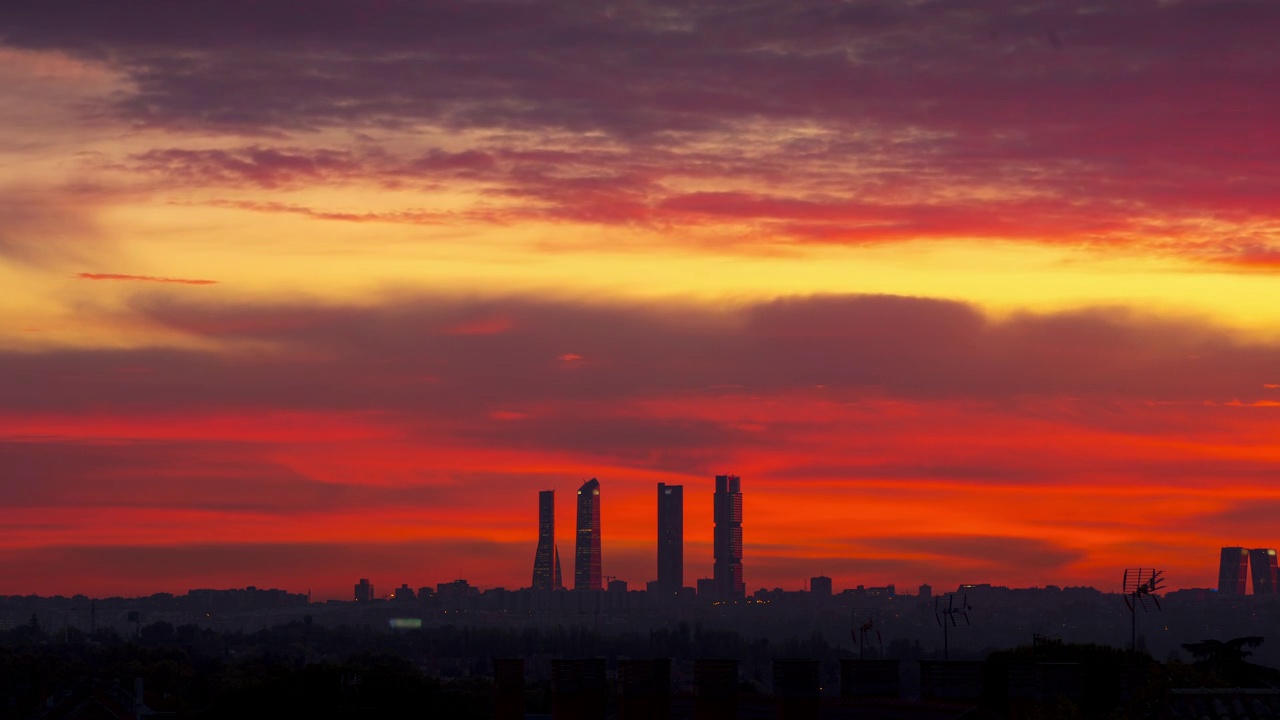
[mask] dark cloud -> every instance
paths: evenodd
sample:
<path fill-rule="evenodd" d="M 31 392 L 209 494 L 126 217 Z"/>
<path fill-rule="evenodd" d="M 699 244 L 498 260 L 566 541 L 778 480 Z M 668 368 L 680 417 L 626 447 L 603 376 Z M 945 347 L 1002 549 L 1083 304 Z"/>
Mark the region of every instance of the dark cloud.
<path fill-rule="evenodd" d="M 131 169 L 160 176 L 166 181 L 196 184 L 201 186 L 231 184 L 271 188 L 353 177 L 364 168 L 359 158 L 349 151 L 329 150 L 307 150 L 295 148 L 267 148 L 255 146 L 235 149 L 189 150 L 178 148 L 156 149 L 137 154 L 131 158 Z"/>
<path fill-rule="evenodd" d="M 674 304 L 652 308 L 514 298 L 468 301 L 438 297 L 400 297 L 381 306 L 211 305 L 145 295 L 135 309 L 140 317 L 178 331 L 226 343 L 246 341 L 274 345 L 275 353 L 200 352 L 156 349 L 68 351 L 3 355 L 7 376 L 42 378 L 47 382 L 5 386 L 5 405 L 30 409 L 98 402 L 133 404 L 138 397 L 185 407 L 190 403 L 263 403 L 281 407 L 403 407 L 542 401 L 591 401 L 738 386 L 750 392 L 814 387 L 874 388 L 891 395 L 923 397 L 1096 395 L 1151 400 L 1225 401 L 1256 396 L 1280 364 L 1280 347 L 1242 343 L 1222 329 L 1193 321 L 1146 316 L 1119 309 L 1097 309 L 994 320 L 963 303 L 894 296 L 829 296 L 789 298 L 722 311 Z M 498 332 L 459 335 L 455 328 L 489 315 L 508 319 Z M 149 371 L 118 378 L 119 368 L 141 368 Z M 559 359 L 569 353 L 582 357 L 571 364 Z"/>
<path fill-rule="evenodd" d="M 546 202 L 526 214 L 594 222 L 682 222 L 702 213 L 760 223 L 774 236 L 847 243 L 953 232 L 1085 242 L 1142 230 L 1206 233 L 1203 216 L 1240 222 L 1272 219 L 1280 189 L 1272 169 L 1279 160 L 1268 120 L 1280 111 L 1280 69 L 1271 47 L 1280 19 L 1275 3 L 1135 0 L 1080 4 L 979 2 L 661 2 L 586 6 L 572 2 L 440 2 L 328 0 L 300 12 L 293 3 L 199 0 L 177 10 L 159 1 L 106 10 L 90 0 L 15 0 L 0 8 L 0 40 L 15 47 L 55 49 L 103 60 L 126 74 L 135 90 L 113 97 L 110 112 L 131 122 L 167 129 L 213 129 L 257 137 L 285 137 L 316 129 L 411 129 L 425 126 L 484 134 L 487 145 L 393 161 L 351 150 L 301 151 L 297 146 L 228 148 L 223 150 L 158 149 L 136 158 L 143 167 L 165 175 L 278 188 L 301 182 L 406 176 L 465 177 L 498 184 L 494 191 Z M 680 196 L 660 183 L 690 177 L 786 179 L 779 197 Z M 544 168 L 513 166 L 516 150 L 580 147 L 584 138 L 606 138 L 626 148 Z M 1148 215 L 1185 221 L 1185 230 L 1136 226 Z M 1265 231 L 1247 257 L 1268 257 L 1276 239 Z M 801 127 L 790 145 L 773 147 L 778 138 Z M 993 189 L 1013 196 L 991 205 Z"/>
<path fill-rule="evenodd" d="M 97 443 L 60 440 L 41 442 L 0 442 L 0 455 L 10 472 L 0 482 L 10 507 L 44 508 L 61 507 L 182 509 L 286 515 L 360 508 L 428 507 L 446 502 L 459 506 L 448 487 L 426 485 L 402 487 L 317 482 L 268 458 L 262 446 L 251 443 L 221 441 L 211 438 L 204 441 L 156 441 Z"/>
<path fill-rule="evenodd" d="M 1264 548 L 1277 546 L 1273 531 L 1275 520 L 1280 512 L 1280 499 L 1260 497 L 1228 503 L 1226 508 L 1198 519 L 1194 524 L 1208 532 L 1221 532 L 1223 528 L 1231 528 L 1236 536 L 1223 536 L 1220 544 L 1224 546 L 1232 546 L 1248 542 L 1255 543 L 1261 540 Z"/>

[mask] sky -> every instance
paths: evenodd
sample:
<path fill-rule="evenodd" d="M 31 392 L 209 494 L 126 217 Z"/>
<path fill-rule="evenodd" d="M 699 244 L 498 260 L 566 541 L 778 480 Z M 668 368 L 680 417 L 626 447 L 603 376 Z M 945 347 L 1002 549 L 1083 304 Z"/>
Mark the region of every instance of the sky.
<path fill-rule="evenodd" d="M 686 584 L 710 575 L 714 475 L 742 477 L 746 588 L 802 588 L 808 576 L 829 575 L 836 586 L 1085 585 L 1117 590 L 1125 567 L 1163 567 L 1171 588 L 1216 586 L 1218 548 L 1280 546 L 1280 148 L 1274 126 L 1280 111 L 1280 5 L 1271 1 L 1135 0 L 1020 2 L 989 0 L 542 0 L 185 0 L 6 0 L 0 17 L 0 594 L 130 595 L 252 585 L 345 599 L 362 576 L 382 592 L 466 578 L 479 586 L 529 586 L 537 538 L 537 491 L 556 489 L 559 545 L 571 577 L 575 488 L 591 476 L 601 479 L 603 571 L 639 587 L 656 576 L 656 483 L 685 485 Z"/>

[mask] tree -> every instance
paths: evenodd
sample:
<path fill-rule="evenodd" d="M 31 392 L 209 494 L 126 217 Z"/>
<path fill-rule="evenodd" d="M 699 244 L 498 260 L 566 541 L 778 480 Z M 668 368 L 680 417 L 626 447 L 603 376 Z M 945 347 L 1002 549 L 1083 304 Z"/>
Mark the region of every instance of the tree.
<path fill-rule="evenodd" d="M 1197 643 L 1186 643 L 1181 646 L 1193 655 L 1195 662 L 1204 664 L 1217 665 L 1231 665 L 1245 662 L 1245 659 L 1254 653 L 1244 647 L 1256 648 L 1264 642 L 1265 638 L 1258 636 L 1247 636 L 1232 639 L 1225 642 L 1211 639 L 1201 641 Z"/>

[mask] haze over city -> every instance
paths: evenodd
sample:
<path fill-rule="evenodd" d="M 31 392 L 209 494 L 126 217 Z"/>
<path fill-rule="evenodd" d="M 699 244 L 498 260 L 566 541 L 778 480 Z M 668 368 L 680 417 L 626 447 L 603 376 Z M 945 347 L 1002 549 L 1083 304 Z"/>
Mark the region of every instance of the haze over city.
<path fill-rule="evenodd" d="M 0 557 L 0 595 L 133 595 L 253 585 L 348 600 L 359 577 L 385 588 L 466 580 L 481 587 L 527 588 L 539 545 L 539 491 L 557 490 L 560 546 L 569 578 L 573 492 L 598 477 L 601 573 L 640 587 L 657 578 L 655 485 L 683 485 L 683 582 L 712 577 L 714 476 L 742 478 L 742 574 L 747 593 L 830 576 L 836 586 L 1085 585 L 1118 592 L 1125 567 L 1162 567 L 1170 590 L 1217 587 L 1221 548 L 1275 549 L 1280 508 L 1280 216 L 1278 7 L 1275 3 L 1135 0 L 1099 3 L 913 2 L 332 2 L 307 4 L 193 0 L 184 3 L 8 0 L 0 5 Z"/>

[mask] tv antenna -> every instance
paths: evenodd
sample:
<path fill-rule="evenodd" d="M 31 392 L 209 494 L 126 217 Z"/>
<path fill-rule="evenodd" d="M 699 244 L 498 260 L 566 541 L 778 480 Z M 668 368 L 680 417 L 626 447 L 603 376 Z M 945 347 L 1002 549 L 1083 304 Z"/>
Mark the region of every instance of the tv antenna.
<path fill-rule="evenodd" d="M 946 608 L 940 606 L 940 597 L 935 597 L 935 618 L 944 631 L 944 659 L 949 660 L 949 629 L 953 626 L 958 626 L 957 616 L 962 616 L 966 622 L 966 626 L 970 625 L 969 612 L 973 608 L 967 604 L 967 593 L 963 598 L 962 602 L 957 606 L 954 601 L 956 593 L 949 593 Z"/>
<path fill-rule="evenodd" d="M 872 632 L 874 632 L 877 647 L 879 652 L 879 656 L 883 659 L 883 642 L 879 629 L 875 627 L 875 619 L 869 619 L 856 629 L 850 631 L 854 642 L 859 647 L 859 659 L 864 659 L 866 646 Z"/>
<path fill-rule="evenodd" d="M 1148 605 L 1148 600 L 1157 612 L 1161 610 L 1158 597 L 1155 593 L 1162 589 L 1163 579 L 1163 570 L 1139 568 L 1135 569 L 1125 569 L 1122 587 L 1124 593 L 1123 597 L 1131 613 L 1131 650 L 1136 656 L 1136 620 L 1139 609 L 1143 612 L 1148 612 L 1153 609 Z"/>

